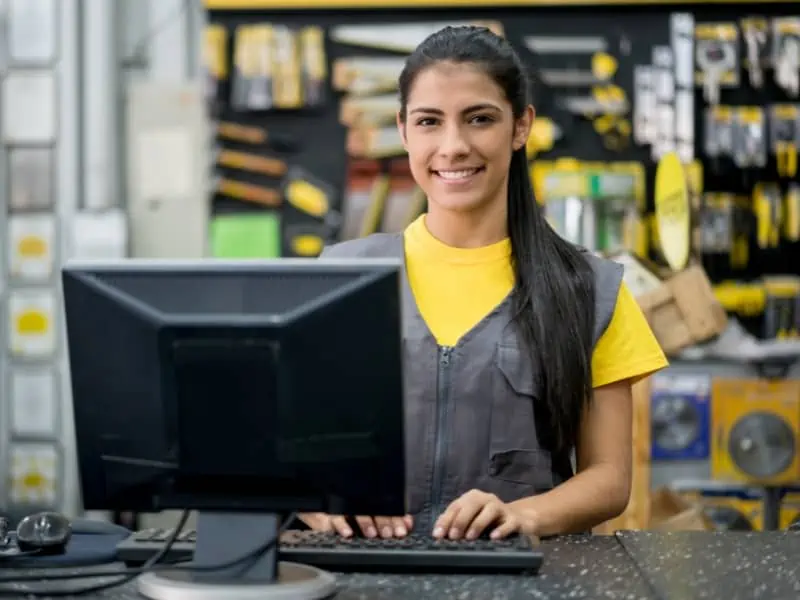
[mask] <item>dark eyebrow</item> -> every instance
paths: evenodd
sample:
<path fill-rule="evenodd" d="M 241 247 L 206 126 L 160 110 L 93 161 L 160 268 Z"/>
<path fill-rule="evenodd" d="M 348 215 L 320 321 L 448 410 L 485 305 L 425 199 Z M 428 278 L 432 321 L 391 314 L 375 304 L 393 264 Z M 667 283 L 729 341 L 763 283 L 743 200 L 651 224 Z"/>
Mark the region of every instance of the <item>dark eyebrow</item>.
<path fill-rule="evenodd" d="M 470 106 L 461 111 L 462 114 L 466 114 L 482 110 L 492 110 L 497 112 L 501 112 L 501 109 L 496 105 L 489 103 L 483 103 Z M 412 110 L 410 114 L 419 113 L 442 115 L 444 114 L 442 110 L 428 107 L 419 107 Z"/>

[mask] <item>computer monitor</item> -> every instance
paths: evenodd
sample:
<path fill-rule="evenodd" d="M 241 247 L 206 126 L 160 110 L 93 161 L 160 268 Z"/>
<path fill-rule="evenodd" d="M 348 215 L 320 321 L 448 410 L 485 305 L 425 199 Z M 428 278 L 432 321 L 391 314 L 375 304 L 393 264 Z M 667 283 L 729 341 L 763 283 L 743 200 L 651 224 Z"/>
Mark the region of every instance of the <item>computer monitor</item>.
<path fill-rule="evenodd" d="M 199 510 L 195 561 L 204 565 L 228 562 L 267 542 L 289 512 L 321 511 L 334 514 L 405 515 L 405 485 L 401 299 L 401 262 L 386 260 L 287 259 L 270 261 L 134 261 L 69 263 L 62 272 L 66 325 L 79 472 L 84 509 L 151 512 L 166 509 Z M 223 597 L 318 597 L 332 579 L 310 567 L 278 565 L 274 550 L 256 565 L 213 573 L 154 575 L 140 579 L 140 589 L 150 598 L 190 597 L 193 586 L 238 582 Z M 298 580 L 293 584 L 283 583 L 284 576 Z"/>

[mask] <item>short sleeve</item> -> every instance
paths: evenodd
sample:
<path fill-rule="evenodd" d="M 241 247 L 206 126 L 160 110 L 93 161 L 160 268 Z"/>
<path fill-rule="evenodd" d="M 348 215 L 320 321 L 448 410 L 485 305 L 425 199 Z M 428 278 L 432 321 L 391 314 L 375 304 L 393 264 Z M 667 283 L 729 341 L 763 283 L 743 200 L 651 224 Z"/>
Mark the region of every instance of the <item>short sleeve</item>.
<path fill-rule="evenodd" d="M 614 311 L 608 326 L 595 346 L 592 359 L 592 372 L 593 388 L 628 379 L 635 382 L 668 366 L 668 361 L 632 292 L 623 282 L 620 287 Z"/>

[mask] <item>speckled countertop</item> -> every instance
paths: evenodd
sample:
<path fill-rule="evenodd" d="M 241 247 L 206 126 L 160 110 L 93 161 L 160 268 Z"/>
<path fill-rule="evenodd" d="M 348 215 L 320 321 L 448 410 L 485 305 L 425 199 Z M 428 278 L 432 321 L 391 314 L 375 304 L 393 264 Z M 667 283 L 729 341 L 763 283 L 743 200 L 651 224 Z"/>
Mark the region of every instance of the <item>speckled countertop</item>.
<path fill-rule="evenodd" d="M 491 600 L 540 599 L 553 599 L 568 598 L 572 600 L 593 599 L 646 600 L 654 597 L 634 565 L 618 542 L 611 536 L 569 536 L 543 543 L 546 559 L 538 576 L 400 575 L 347 574 L 339 576 L 341 588 L 336 600 L 444 600 L 448 599 L 465 600 L 474 598 Z M 83 598 L 110 600 L 140 600 L 133 583 Z M 59 583 L 56 589 L 63 590 L 67 585 L 83 588 L 92 585 L 96 582 L 83 580 L 79 582 Z M 6 569 L 0 569 L 4 577 L 16 572 Z M 29 598 L 21 588 L 18 598 Z M 28 574 L 32 571 L 15 571 Z M 43 588 L 36 583 L 36 589 Z M 55 585 L 49 582 L 42 585 Z"/>
<path fill-rule="evenodd" d="M 630 531 L 617 534 L 617 538 L 633 558 L 643 574 L 663 598 L 675 599 L 774 600 L 797 600 L 800 596 L 800 532 L 679 532 L 665 533 Z"/>
<path fill-rule="evenodd" d="M 356 574 L 339 576 L 341 588 L 336 600 L 466 600 L 470 599 L 505 600 L 527 599 L 614 600 L 643 600 L 746 599 L 795 600 L 800 597 L 800 533 L 672 533 L 624 532 L 615 536 L 568 536 L 543 543 L 545 558 L 540 574 L 535 576 L 404 575 L 400 576 Z M 99 600 L 140 600 L 133 583 L 84 598 Z M 32 573 L 0 568 L 2 575 Z M 16 599 L 30 598 L 19 584 Z M 68 584 L 81 588 L 94 583 L 89 580 Z M 0 596 L 8 598 L 5 586 Z M 55 589 L 64 590 L 66 583 Z"/>

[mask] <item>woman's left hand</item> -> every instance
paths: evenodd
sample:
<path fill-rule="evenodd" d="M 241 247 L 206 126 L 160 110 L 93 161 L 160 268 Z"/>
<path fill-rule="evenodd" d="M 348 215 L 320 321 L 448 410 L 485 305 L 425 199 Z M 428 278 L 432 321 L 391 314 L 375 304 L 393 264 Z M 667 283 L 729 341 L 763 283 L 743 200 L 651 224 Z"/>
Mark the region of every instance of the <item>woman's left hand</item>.
<path fill-rule="evenodd" d="M 500 539 L 516 533 L 536 535 L 535 519 L 529 514 L 523 514 L 518 510 L 503 502 L 497 496 L 479 490 L 473 489 L 451 503 L 435 524 L 432 535 L 437 538 L 462 539 L 475 539 L 482 535 L 487 529 L 491 527 L 490 538 Z"/>

